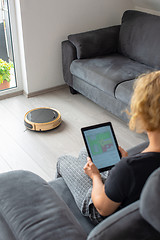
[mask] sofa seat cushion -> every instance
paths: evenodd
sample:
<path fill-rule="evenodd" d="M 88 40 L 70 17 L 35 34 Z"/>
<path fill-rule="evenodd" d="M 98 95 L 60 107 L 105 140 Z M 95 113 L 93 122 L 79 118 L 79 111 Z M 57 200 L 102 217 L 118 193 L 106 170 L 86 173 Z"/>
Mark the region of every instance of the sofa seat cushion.
<path fill-rule="evenodd" d="M 113 54 L 105 57 L 101 57 L 89 59 L 74 60 L 71 65 L 70 70 L 73 75 L 81 79 L 91 85 L 99 89 L 112 96 L 115 96 L 115 91 L 116 87 L 118 84 L 127 80 L 131 80 L 136 78 L 137 77 L 141 74 L 152 70 L 150 69 L 153 69 L 145 65 L 134 61 L 130 59 L 119 54 Z"/>
<path fill-rule="evenodd" d="M 59 197 L 49 184 L 38 176 L 30 172 L 24 171 L 15 171 L 6 173 L 0 175 L 0 213 L 4 220 L 4 221 L 9 228 L 15 238 L 7 238 L 7 235 L 3 238 L 4 240 L 11 239 L 17 240 L 19 239 L 28 240 L 39 239 L 37 240 L 55 239 L 59 239 L 63 240 L 68 239 L 78 240 L 86 239 L 86 235 L 81 227 L 76 220 L 63 200 L 59 198 Z M 3 231 L 2 226 L 5 227 L 3 222 L 3 226 L 0 221 L 0 229 L 2 233 Z"/>
<path fill-rule="evenodd" d="M 73 197 L 73 196 L 70 191 L 63 178 L 61 177 L 54 180 L 49 183 L 50 185 L 54 190 L 65 202 L 70 209 L 71 211 L 86 233 L 89 234 L 90 232 L 95 226 L 88 217 L 83 216 L 80 211 Z"/>
<path fill-rule="evenodd" d="M 159 69 L 160 67 L 160 55 L 158 54 L 160 51 L 160 17 L 155 15 L 152 15 L 147 13 L 131 10 L 127 10 L 124 14 L 122 18 L 122 24 L 120 30 L 119 38 L 119 42 L 120 52 L 124 55 L 134 60 L 145 64 Z"/>

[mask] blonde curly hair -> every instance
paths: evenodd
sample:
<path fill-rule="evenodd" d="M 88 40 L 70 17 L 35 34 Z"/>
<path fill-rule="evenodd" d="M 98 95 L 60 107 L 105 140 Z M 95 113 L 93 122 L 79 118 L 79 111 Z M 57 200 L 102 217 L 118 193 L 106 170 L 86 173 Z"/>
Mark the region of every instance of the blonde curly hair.
<path fill-rule="evenodd" d="M 136 81 L 134 85 L 134 90 L 133 95 L 131 99 L 130 110 L 131 111 L 127 113 L 130 115 L 129 127 L 131 130 L 135 130 L 139 133 L 147 131 L 151 131 L 160 130 L 160 71 L 155 71 L 150 73 L 141 75 Z"/>

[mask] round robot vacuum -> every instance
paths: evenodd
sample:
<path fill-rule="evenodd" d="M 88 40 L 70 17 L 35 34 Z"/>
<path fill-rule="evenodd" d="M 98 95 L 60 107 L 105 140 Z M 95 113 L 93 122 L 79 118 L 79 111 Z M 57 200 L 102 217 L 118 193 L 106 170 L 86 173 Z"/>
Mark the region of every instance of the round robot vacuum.
<path fill-rule="evenodd" d="M 62 122 L 60 112 L 56 110 L 51 108 L 38 108 L 28 111 L 25 115 L 24 120 L 24 124 L 29 130 L 38 131 L 47 131 L 55 128 L 59 126 L 61 123 Z"/>

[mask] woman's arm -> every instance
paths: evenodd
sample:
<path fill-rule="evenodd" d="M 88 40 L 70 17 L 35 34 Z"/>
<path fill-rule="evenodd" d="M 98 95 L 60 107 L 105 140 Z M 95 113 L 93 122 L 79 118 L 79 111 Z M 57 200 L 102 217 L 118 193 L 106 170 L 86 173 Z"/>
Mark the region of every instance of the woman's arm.
<path fill-rule="evenodd" d="M 92 179 L 93 187 L 92 191 L 92 195 L 91 195 L 93 203 L 98 212 L 103 216 L 107 216 L 113 213 L 118 208 L 121 203 L 119 203 L 115 202 L 108 198 L 106 194 L 105 195 L 105 190 L 104 185 L 101 178 L 99 171 L 89 157 L 88 159 L 87 157 L 87 162 L 84 168 L 85 173 Z"/>

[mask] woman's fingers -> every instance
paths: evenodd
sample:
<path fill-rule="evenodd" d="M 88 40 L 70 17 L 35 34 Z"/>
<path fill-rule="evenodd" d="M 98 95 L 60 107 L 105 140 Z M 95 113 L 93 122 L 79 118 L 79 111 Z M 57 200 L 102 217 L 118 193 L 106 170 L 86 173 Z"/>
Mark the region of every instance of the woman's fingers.
<path fill-rule="evenodd" d="M 119 150 L 121 153 L 122 158 L 123 157 L 127 157 L 128 156 L 128 152 L 127 152 L 120 146 L 119 145 Z"/>

